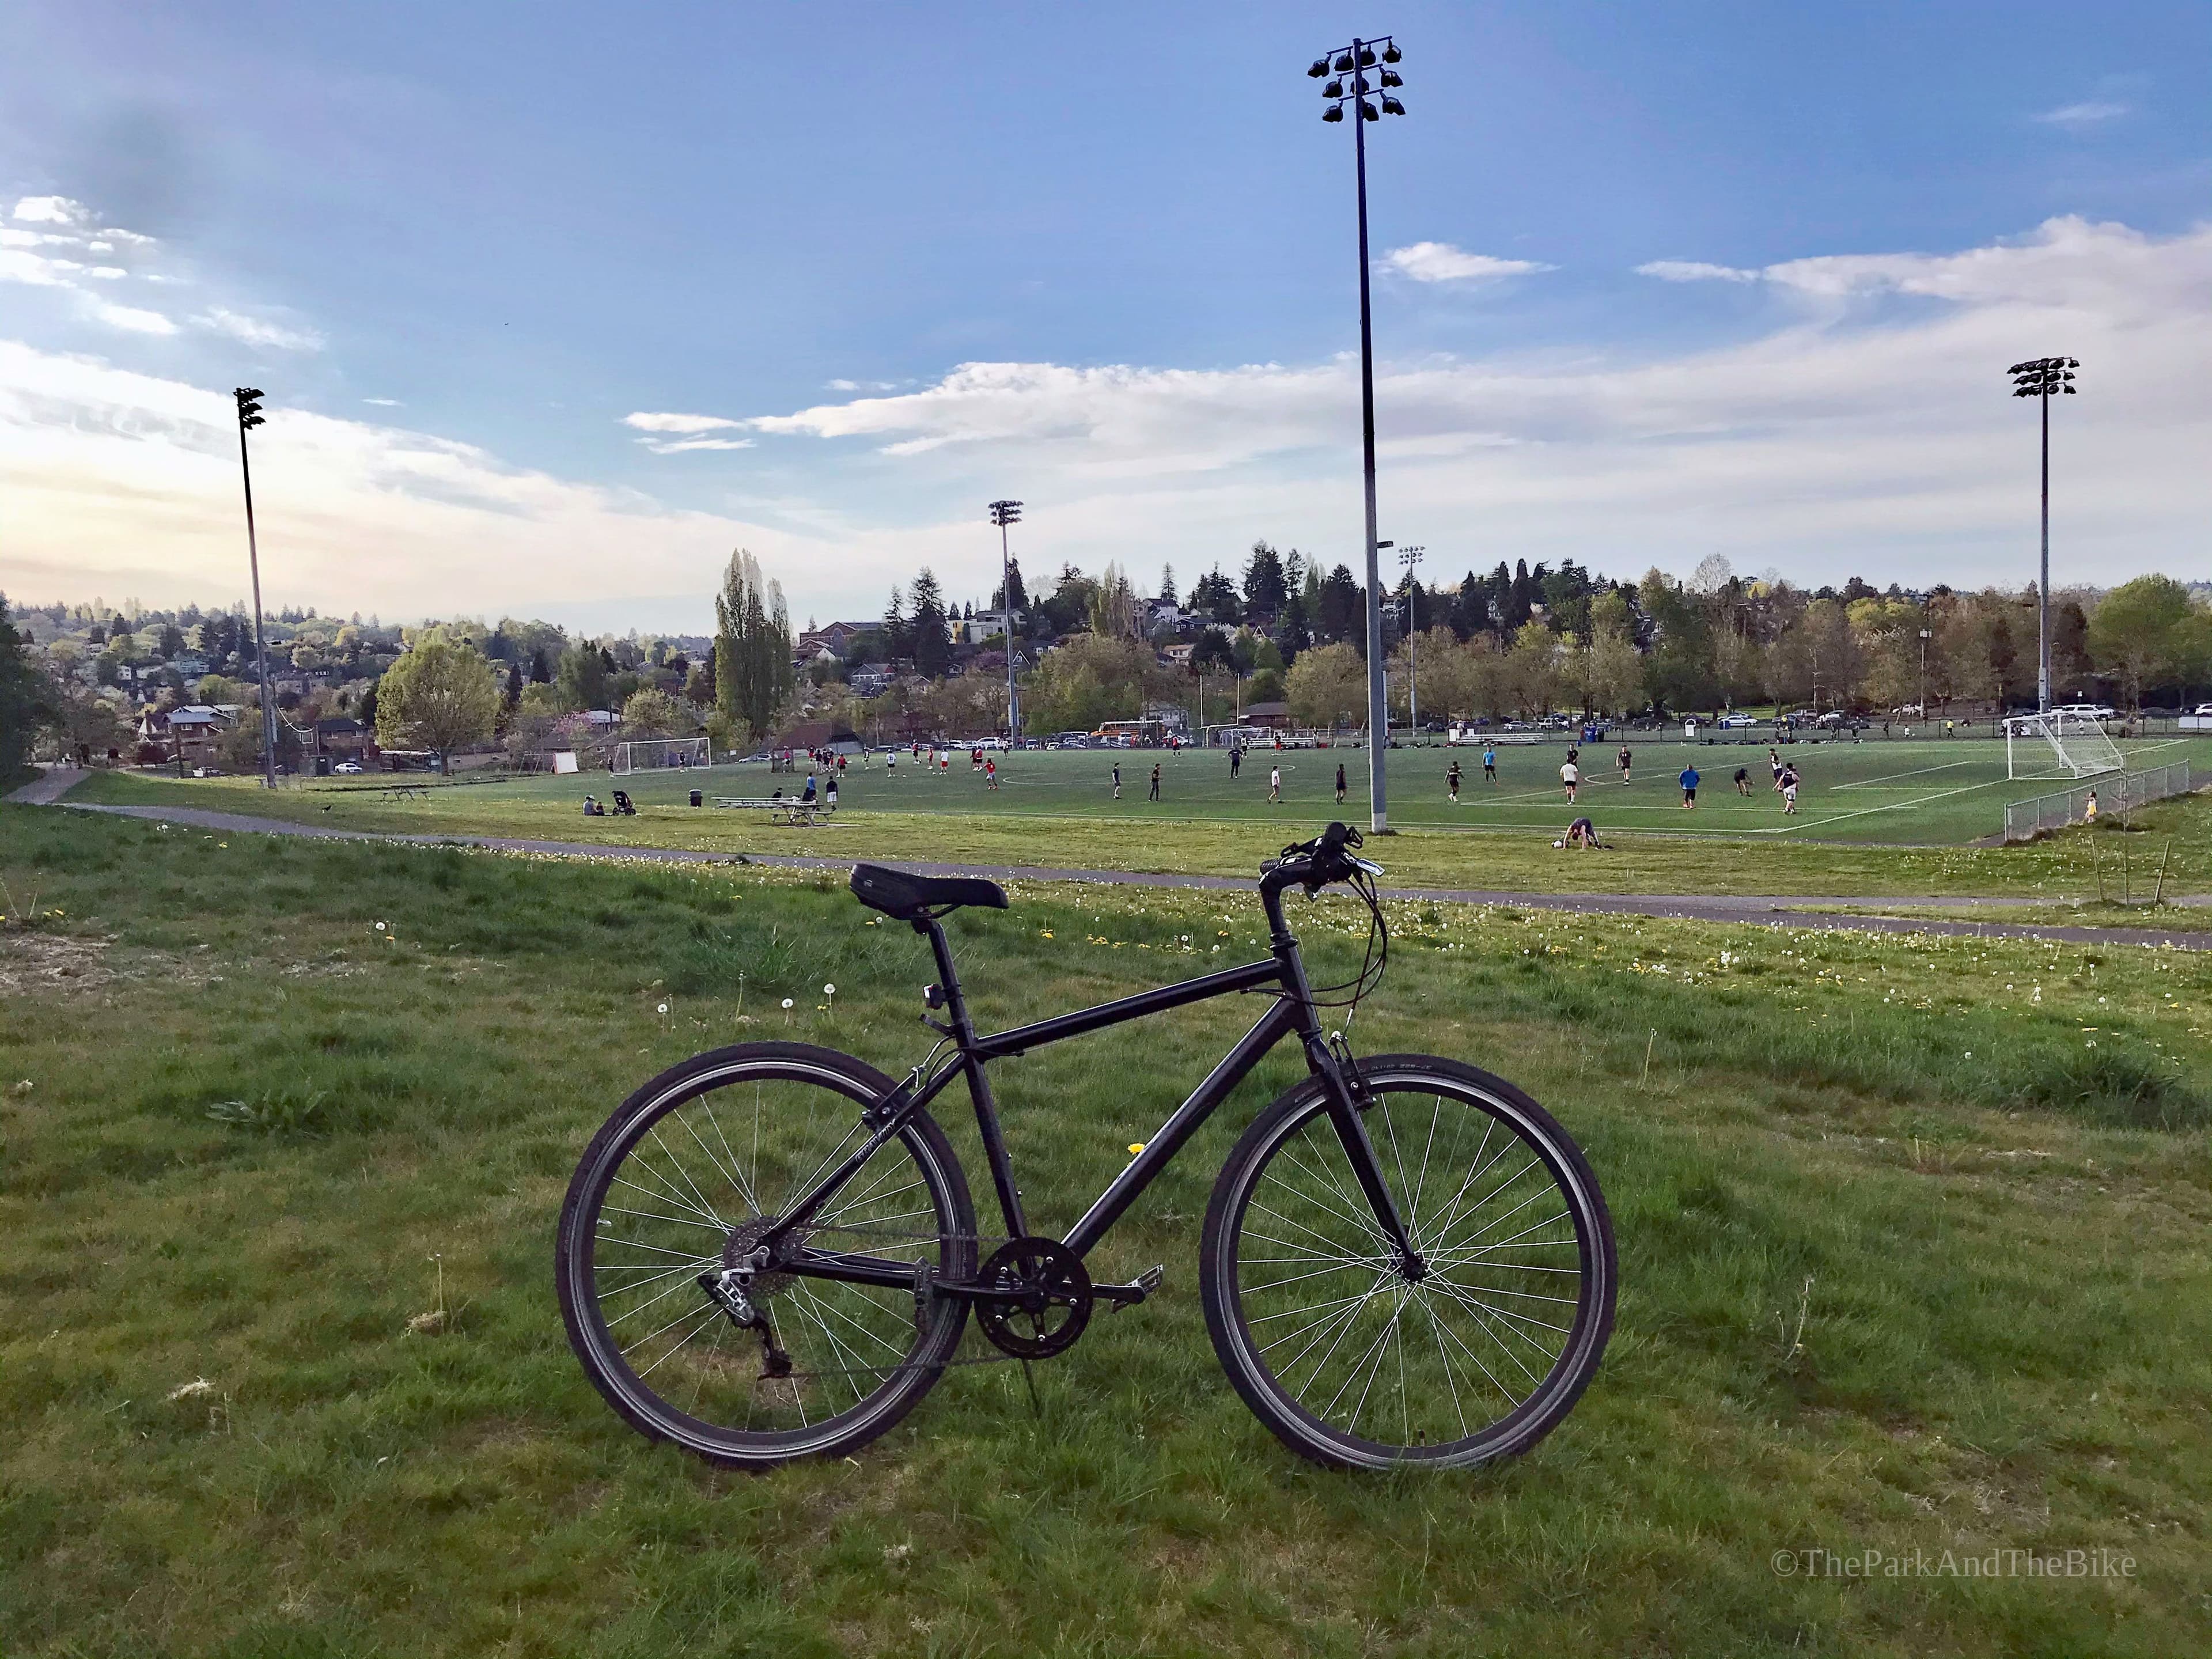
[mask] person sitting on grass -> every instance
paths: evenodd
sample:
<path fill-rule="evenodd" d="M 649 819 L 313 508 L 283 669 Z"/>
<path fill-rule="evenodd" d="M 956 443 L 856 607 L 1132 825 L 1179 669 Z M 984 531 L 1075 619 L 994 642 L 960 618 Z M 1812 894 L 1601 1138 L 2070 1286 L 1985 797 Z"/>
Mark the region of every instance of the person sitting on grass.
<path fill-rule="evenodd" d="M 584 799 L 583 815 L 588 817 L 605 816 L 604 809 L 593 796 L 587 793 Z"/>
<path fill-rule="evenodd" d="M 1588 849 L 1601 849 L 1605 845 L 1599 840 L 1592 820 L 1587 817 L 1579 817 L 1570 823 L 1563 837 L 1552 843 L 1556 850 L 1574 848 Z"/>

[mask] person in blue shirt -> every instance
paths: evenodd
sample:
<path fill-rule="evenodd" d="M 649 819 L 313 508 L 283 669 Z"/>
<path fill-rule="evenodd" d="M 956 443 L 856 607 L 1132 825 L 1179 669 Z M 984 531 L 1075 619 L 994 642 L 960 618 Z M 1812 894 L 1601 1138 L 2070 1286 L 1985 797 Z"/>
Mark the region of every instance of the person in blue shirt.
<path fill-rule="evenodd" d="M 1486 744 L 1482 754 L 1482 763 L 1486 783 L 1493 784 L 1497 783 L 1496 762 L 1496 752 L 1494 747 Z"/>
<path fill-rule="evenodd" d="M 1683 769 L 1679 779 L 1683 795 L 1682 805 L 1685 809 L 1694 810 L 1697 788 L 1700 781 L 1700 776 L 1693 763 Z"/>

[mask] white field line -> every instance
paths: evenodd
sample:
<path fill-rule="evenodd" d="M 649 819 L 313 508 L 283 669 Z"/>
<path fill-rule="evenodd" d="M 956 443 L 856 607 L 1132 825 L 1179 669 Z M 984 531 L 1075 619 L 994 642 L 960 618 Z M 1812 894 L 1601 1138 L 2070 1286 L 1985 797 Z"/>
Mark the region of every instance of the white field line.
<path fill-rule="evenodd" d="M 1803 829 L 1826 826 L 1876 813 L 1912 810 L 1952 796 L 1995 787 L 1998 780 L 1910 798 L 1905 800 L 1860 809 L 1814 820 L 1747 833 L 1767 835 L 1792 833 Z"/>
<path fill-rule="evenodd" d="M 1960 767 L 1984 763 L 1975 760 L 1963 760 L 1935 766 L 1917 769 L 1909 771 L 1875 777 L 1834 786 L 1837 790 L 1862 788 L 1898 780 Z"/>

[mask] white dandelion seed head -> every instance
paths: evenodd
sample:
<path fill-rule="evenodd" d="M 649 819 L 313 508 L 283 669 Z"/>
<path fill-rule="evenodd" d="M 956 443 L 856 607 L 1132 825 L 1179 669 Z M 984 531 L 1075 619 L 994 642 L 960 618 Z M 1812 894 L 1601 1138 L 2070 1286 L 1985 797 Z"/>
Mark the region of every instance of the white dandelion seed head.
<path fill-rule="evenodd" d="M 374 925 L 376 931 L 386 931 L 386 922 L 379 920 Z"/>
<path fill-rule="evenodd" d="M 781 1000 L 781 1007 L 786 1010 L 791 1009 L 794 1006 L 793 998 L 787 997 Z"/>
<path fill-rule="evenodd" d="M 669 1004 L 663 1002 L 658 1006 L 658 1012 L 663 1015 L 669 1013 Z"/>
<path fill-rule="evenodd" d="M 823 991 L 825 995 L 835 995 L 836 988 L 834 983 L 824 983 Z"/>

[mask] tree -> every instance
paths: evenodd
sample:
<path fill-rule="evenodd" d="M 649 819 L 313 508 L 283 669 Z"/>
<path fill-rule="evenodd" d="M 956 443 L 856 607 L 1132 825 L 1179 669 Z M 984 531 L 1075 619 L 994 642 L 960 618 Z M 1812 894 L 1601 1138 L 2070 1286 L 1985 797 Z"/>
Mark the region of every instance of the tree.
<path fill-rule="evenodd" d="M 1092 632 L 1103 637 L 1130 640 L 1138 635 L 1137 600 L 1131 583 L 1118 563 L 1108 562 L 1091 603 L 1090 617 Z"/>
<path fill-rule="evenodd" d="M 483 741 L 492 734 L 500 708 L 500 690 L 496 676 L 482 655 L 471 646 L 433 637 L 402 655 L 382 677 L 376 714 L 378 743 L 386 748 L 421 747 L 436 753 L 442 771 L 451 750 Z"/>
<path fill-rule="evenodd" d="M 1152 661 L 1151 650 L 1133 641 L 1095 634 L 1078 636 L 1047 653 L 1023 683 L 1021 703 L 1030 732 L 1041 734 L 1066 730 L 1093 730 L 1106 719 L 1134 718 L 1141 713 L 1146 690 L 1146 669 Z"/>
<path fill-rule="evenodd" d="M 9 787 L 27 773 L 30 746 L 35 730 L 57 720 L 55 700 L 44 676 L 33 670 L 24 649 L 23 637 L 9 620 L 5 596 L 0 593 L 0 787 Z"/>
<path fill-rule="evenodd" d="M 1254 543 L 1244 574 L 1243 587 L 1247 617 L 1271 620 L 1279 616 L 1289 593 L 1284 565 L 1279 554 L 1264 539 Z"/>
<path fill-rule="evenodd" d="M 1164 605 L 1172 606 L 1177 605 L 1177 592 L 1172 565 L 1164 563 L 1158 599 Z"/>
<path fill-rule="evenodd" d="M 780 583 L 765 578 L 756 558 L 741 547 L 732 553 L 716 601 L 717 631 L 714 645 L 717 706 L 730 719 L 744 720 L 755 734 L 770 732 L 776 710 L 793 688 L 793 646 L 787 607 Z"/>
<path fill-rule="evenodd" d="M 1285 696 L 1293 719 L 1312 726 L 1364 725 L 1366 718 L 1366 672 L 1359 654 L 1350 644 L 1340 641 L 1313 647 L 1301 653 L 1285 678 Z"/>
<path fill-rule="evenodd" d="M 1530 620 L 1516 629 L 1504 668 L 1508 692 L 1514 704 L 1524 716 L 1540 716 L 1551 712 L 1560 685 L 1562 641 L 1540 622 Z"/>
<path fill-rule="evenodd" d="M 545 650 L 542 647 L 534 649 L 531 653 L 529 676 L 531 684 L 552 684 L 552 676 Z"/>
<path fill-rule="evenodd" d="M 913 585 L 912 653 L 917 672 L 927 679 L 941 678 L 951 664 L 950 620 L 938 579 L 928 567 L 921 568 Z"/>
<path fill-rule="evenodd" d="M 1243 609 L 1237 587 L 1218 568 L 1200 577 L 1191 591 L 1189 608 L 1193 613 L 1210 622 L 1232 627 L 1243 620 Z"/>
<path fill-rule="evenodd" d="M 563 651 L 554 683 L 563 708 L 574 711 L 604 708 L 609 700 L 611 675 L 599 651 L 586 644 L 577 644 Z"/>
<path fill-rule="evenodd" d="M 621 723 L 628 737 L 640 739 L 654 738 L 695 731 L 697 720 L 675 699 L 662 690 L 646 688 L 636 691 L 625 702 L 621 711 Z"/>
<path fill-rule="evenodd" d="M 1365 643 L 1365 622 L 1364 591 L 1347 566 L 1340 562 L 1322 582 L 1316 610 L 1312 623 L 1315 639 L 1324 643 L 1347 643 L 1364 656 Z"/>
<path fill-rule="evenodd" d="M 2186 588 L 2166 575 L 2145 575 L 2125 583 L 2106 593 L 2086 624 L 2087 652 L 2099 672 L 2118 679 L 2126 707 L 2139 710 L 2143 688 L 2172 676 L 2179 679 L 2186 659 L 2194 654 L 2201 617 Z"/>

